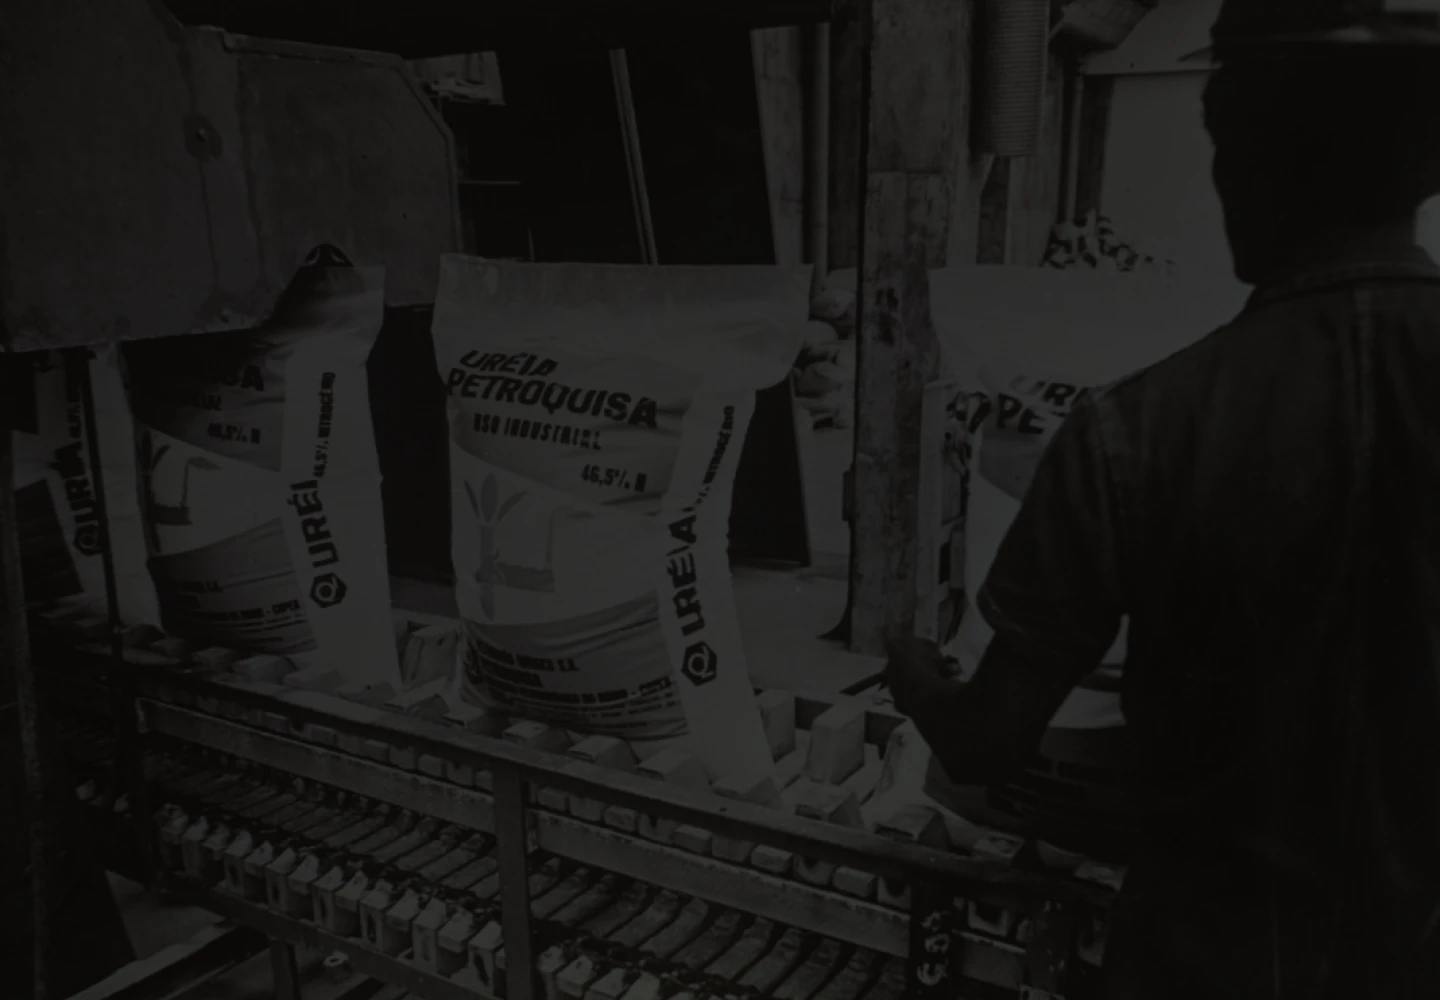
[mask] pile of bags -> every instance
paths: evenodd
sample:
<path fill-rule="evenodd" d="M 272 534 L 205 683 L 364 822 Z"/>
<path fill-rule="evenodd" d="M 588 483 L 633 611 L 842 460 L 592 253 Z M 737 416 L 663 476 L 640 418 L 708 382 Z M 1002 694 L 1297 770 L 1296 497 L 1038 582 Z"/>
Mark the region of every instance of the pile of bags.
<path fill-rule="evenodd" d="M 1117 273 L 1157 270 L 1169 275 L 1174 273 L 1174 262 L 1160 260 L 1140 252 L 1117 237 L 1110 219 L 1092 210 L 1086 217 L 1074 223 L 1062 223 L 1053 228 L 1041 266 L 1057 270 L 1091 269 Z"/>
<path fill-rule="evenodd" d="M 443 260 L 433 328 L 437 365 L 449 396 L 454 558 L 458 603 L 466 632 L 460 693 L 466 700 L 500 712 L 628 739 L 644 756 L 683 741 L 715 777 L 751 784 L 772 774 L 773 765 L 750 681 L 729 577 L 728 526 L 732 485 L 757 392 L 786 378 L 801 348 L 810 276 L 808 268 L 661 268 L 506 264 L 450 255 Z"/>
<path fill-rule="evenodd" d="M 238 333 L 144 341 L 95 353 L 89 363 L 99 441 L 90 438 L 78 388 L 56 359 L 42 357 L 36 373 L 34 434 L 16 434 L 23 516 L 36 527 L 21 534 L 27 591 L 33 604 L 68 604 L 78 612 L 106 616 L 104 538 L 109 537 L 122 626 L 155 626 L 200 648 L 219 646 L 249 654 L 283 657 L 299 669 L 324 663 L 351 684 L 403 686 L 389 596 L 378 459 L 371 420 L 366 363 L 384 320 L 384 270 L 352 267 L 338 250 L 323 246 L 302 266 L 265 326 Z M 108 508 L 108 534 L 97 510 L 90 455 L 99 454 Z"/>
<path fill-rule="evenodd" d="M 121 373 L 119 348 L 107 347 L 67 359 L 59 352 L 40 352 L 27 357 L 31 370 L 31 405 L 13 436 L 16 461 L 16 493 L 22 568 L 27 600 L 33 606 L 66 605 L 82 612 L 98 612 L 106 608 L 105 566 L 107 536 L 115 565 L 117 601 L 122 619 L 131 624 L 157 625 L 160 615 L 155 591 L 146 569 L 145 531 L 139 507 L 133 424 Z M 94 402 L 96 438 L 92 438 L 83 405 L 83 390 L 88 381 Z M 101 485 L 106 499 L 102 516 Z"/>
<path fill-rule="evenodd" d="M 828 426 L 840 429 L 853 428 L 856 372 L 856 296 L 857 274 L 854 269 L 836 271 L 828 277 L 825 288 L 810 301 L 810 318 L 805 327 L 804 343 L 793 373 L 796 398 L 811 415 L 816 427 Z"/>
<path fill-rule="evenodd" d="M 90 440 L 78 385 L 49 356 L 37 359 L 34 431 L 18 436 L 26 577 L 36 604 L 106 612 L 104 532 L 90 462 L 101 454 L 122 624 L 152 625 L 199 648 L 216 646 L 338 671 L 344 683 L 402 690 L 444 674 L 454 678 L 450 697 L 497 712 L 628 739 L 645 756 L 682 743 L 719 777 L 752 785 L 773 773 L 773 764 L 747 668 L 730 580 L 727 532 L 732 486 L 757 393 L 790 375 L 807 333 L 809 268 L 662 268 L 503 264 L 456 256 L 443 260 L 433 328 L 436 360 L 448 402 L 458 624 L 397 630 L 391 610 L 379 465 L 370 410 L 366 364 L 384 321 L 384 270 L 354 266 L 334 247 L 320 247 L 301 268 L 265 326 L 229 334 L 147 340 L 90 360 L 101 440 Z"/>

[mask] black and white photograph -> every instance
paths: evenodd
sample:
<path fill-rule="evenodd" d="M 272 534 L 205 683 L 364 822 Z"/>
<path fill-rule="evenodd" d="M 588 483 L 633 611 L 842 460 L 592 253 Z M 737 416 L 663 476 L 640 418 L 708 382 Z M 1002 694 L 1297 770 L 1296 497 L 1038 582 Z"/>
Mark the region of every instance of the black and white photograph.
<path fill-rule="evenodd" d="M 0 998 L 18 1000 L 1440 1000 L 1440 0 L 408 0 L 0 0 L 0 961 Z"/>

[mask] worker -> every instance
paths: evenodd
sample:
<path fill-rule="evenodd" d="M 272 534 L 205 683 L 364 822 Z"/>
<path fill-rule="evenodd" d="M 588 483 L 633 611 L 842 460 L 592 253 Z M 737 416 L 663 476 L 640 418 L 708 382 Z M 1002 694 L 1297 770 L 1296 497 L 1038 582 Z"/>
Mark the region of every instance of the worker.
<path fill-rule="evenodd" d="M 997 783 L 1030 762 L 1055 711 L 1109 649 L 1124 615 L 1131 621 L 1122 699 L 1137 758 L 1153 779 L 1145 799 L 1145 838 L 1113 912 L 1102 994 L 1109 1000 L 1408 999 L 1440 997 L 1440 267 L 1416 245 L 1418 211 L 1440 188 L 1440 3 L 1235 0 L 1225 3 L 1212 31 L 1214 69 L 1203 100 L 1217 186 L 1237 276 L 1256 290 L 1234 322 L 1154 367 L 1087 395 L 1056 434 L 976 601 L 995 636 L 970 682 L 953 681 L 938 647 L 912 639 L 892 646 L 887 673 L 899 710 L 912 716 L 949 779 L 964 786 Z"/>

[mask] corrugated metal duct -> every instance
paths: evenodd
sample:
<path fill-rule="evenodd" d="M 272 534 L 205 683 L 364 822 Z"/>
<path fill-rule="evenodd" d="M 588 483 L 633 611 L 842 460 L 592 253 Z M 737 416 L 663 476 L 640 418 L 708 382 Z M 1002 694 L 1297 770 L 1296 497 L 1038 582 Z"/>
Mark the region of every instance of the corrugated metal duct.
<path fill-rule="evenodd" d="M 1034 155 L 1039 147 L 1047 73 L 1051 7 L 1050 0 L 981 0 L 982 34 L 979 56 L 980 64 L 977 141 L 981 151 L 1000 157 L 1024 157 Z"/>

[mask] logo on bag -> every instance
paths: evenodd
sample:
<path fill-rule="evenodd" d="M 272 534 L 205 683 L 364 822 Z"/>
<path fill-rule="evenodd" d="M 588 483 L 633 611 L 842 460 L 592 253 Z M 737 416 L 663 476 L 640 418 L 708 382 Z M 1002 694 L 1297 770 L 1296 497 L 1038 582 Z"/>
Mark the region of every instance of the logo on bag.
<path fill-rule="evenodd" d="M 696 686 L 703 686 L 716 679 L 718 672 L 718 656 L 710 645 L 704 641 L 691 643 L 685 650 L 681 670 L 682 674 Z"/>
<path fill-rule="evenodd" d="M 295 512 L 298 518 L 298 526 L 312 569 L 318 571 L 337 564 L 340 560 L 338 547 L 330 530 L 324 504 L 317 480 L 309 480 L 291 485 L 287 503 Z M 334 607 L 343 601 L 349 588 L 338 574 L 331 570 L 319 573 L 312 578 L 309 592 L 312 603 L 322 609 Z"/>
<path fill-rule="evenodd" d="M 480 535 L 480 562 L 473 578 L 478 585 L 481 608 L 487 617 L 493 617 L 495 612 L 495 588 L 499 586 L 532 593 L 551 594 L 555 593 L 554 554 L 556 527 L 553 513 L 548 524 L 544 567 L 537 568 L 507 564 L 499 559 L 499 535 L 502 524 L 510 513 L 529 496 L 528 491 L 518 491 L 501 504 L 499 497 L 499 484 L 494 474 L 485 476 L 478 498 L 470 482 L 465 485 L 467 499 L 478 520 Z"/>
<path fill-rule="evenodd" d="M 338 605 L 345 599 L 348 589 L 344 581 L 337 575 L 333 573 L 325 573 L 313 579 L 310 591 L 310 600 L 320 608 L 330 608 Z"/>
<path fill-rule="evenodd" d="M 72 541 L 73 548 L 83 556 L 92 557 L 101 553 L 104 547 L 103 536 L 99 522 L 98 502 L 89 475 L 89 470 L 83 456 L 83 445 L 77 442 L 57 448 L 50 468 L 61 478 L 66 506 L 76 526 Z"/>

